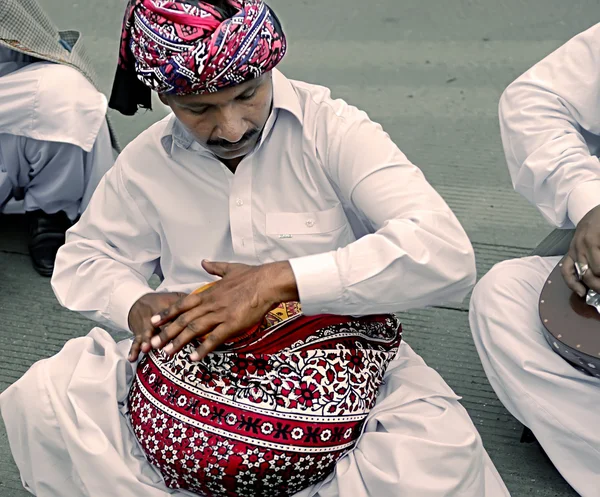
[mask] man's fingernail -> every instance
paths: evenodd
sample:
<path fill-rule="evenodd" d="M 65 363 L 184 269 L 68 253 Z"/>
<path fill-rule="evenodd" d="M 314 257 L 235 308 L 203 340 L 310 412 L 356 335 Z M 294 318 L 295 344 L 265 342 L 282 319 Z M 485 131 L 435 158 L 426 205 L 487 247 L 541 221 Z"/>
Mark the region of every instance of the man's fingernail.
<path fill-rule="evenodd" d="M 172 351 L 174 347 L 172 343 L 168 343 L 163 349 L 166 354 L 170 354 Z"/>
<path fill-rule="evenodd" d="M 154 336 L 151 340 L 151 345 L 155 348 L 160 346 L 161 342 L 161 340 L 159 336 Z"/>
<path fill-rule="evenodd" d="M 156 325 L 159 321 L 160 323 L 160 316 L 158 315 L 153 315 L 150 320 L 153 325 Z"/>
<path fill-rule="evenodd" d="M 198 352 L 193 352 L 189 357 L 191 361 L 198 361 L 200 360 L 200 356 Z"/>

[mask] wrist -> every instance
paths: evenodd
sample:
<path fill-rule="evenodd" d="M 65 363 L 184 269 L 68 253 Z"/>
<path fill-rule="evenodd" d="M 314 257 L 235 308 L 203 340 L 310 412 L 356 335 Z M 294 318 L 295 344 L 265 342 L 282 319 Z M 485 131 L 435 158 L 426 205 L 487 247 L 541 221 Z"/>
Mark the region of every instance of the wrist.
<path fill-rule="evenodd" d="M 289 261 L 281 261 L 263 265 L 264 273 L 262 280 L 265 285 L 265 292 L 266 300 L 273 304 L 278 304 L 282 302 L 299 301 L 299 295 L 295 277 Z"/>
<path fill-rule="evenodd" d="M 134 319 L 136 314 L 138 313 L 138 309 L 141 304 L 142 306 L 143 299 L 152 292 L 150 292 L 143 295 L 136 300 L 131 307 L 128 313 L 127 319 L 128 329 L 129 331 L 133 332 L 132 325 L 132 319 Z"/>

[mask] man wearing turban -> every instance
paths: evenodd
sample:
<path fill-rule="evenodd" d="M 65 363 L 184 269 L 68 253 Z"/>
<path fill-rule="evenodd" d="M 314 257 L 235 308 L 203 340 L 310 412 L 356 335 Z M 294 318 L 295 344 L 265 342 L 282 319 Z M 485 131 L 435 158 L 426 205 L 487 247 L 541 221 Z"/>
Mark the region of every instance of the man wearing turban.
<path fill-rule="evenodd" d="M 0 405 L 14 456 L 27 488 L 40 495 L 108 496 L 340 496 L 501 497 L 509 496 L 458 396 L 402 339 L 396 311 L 463 299 L 475 280 L 474 252 L 459 222 L 420 172 L 366 114 L 340 100 L 333 100 L 327 88 L 288 79 L 275 68 L 287 52 L 286 40 L 279 20 L 263 1 L 131 0 L 126 9 L 119 64 L 109 105 L 127 115 L 149 106 L 153 90 L 174 112 L 144 132 L 126 148 L 100 184 L 87 209 L 59 253 L 52 284 L 60 303 L 112 328 L 132 333 L 134 337 L 117 342 L 100 327 L 67 343 L 58 355 L 38 363 L 0 396 Z M 147 282 L 155 274 L 161 282 L 155 290 Z"/>

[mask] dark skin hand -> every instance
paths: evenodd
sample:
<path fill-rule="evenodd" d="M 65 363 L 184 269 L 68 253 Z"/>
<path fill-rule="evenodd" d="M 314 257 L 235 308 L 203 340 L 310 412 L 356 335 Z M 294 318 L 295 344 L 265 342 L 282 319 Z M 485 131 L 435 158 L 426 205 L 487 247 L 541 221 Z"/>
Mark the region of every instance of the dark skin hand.
<path fill-rule="evenodd" d="M 293 272 L 288 261 L 255 266 L 233 263 L 203 261 L 202 266 L 209 273 L 222 278 L 204 292 L 190 294 L 161 310 L 152 320 L 152 325 L 163 329 L 151 342 L 153 348 L 163 348 L 165 353 L 172 355 L 178 352 L 193 339 L 201 339 L 202 343 L 189 358 L 194 361 L 201 360 L 217 348 L 260 322 L 268 312 L 282 302 L 299 300 L 298 292 Z"/>
<path fill-rule="evenodd" d="M 600 205 L 587 213 L 581 220 L 578 225 L 568 253 L 563 262 L 561 270 L 564 279 L 568 286 L 581 297 L 585 296 L 587 292 L 587 287 L 600 293 Z M 585 273 L 583 277 L 583 284 L 578 279 L 575 267 L 575 261 L 582 265 L 588 264 L 589 268 Z"/>
<path fill-rule="evenodd" d="M 130 351 L 129 360 L 133 362 L 137 360 L 140 352 L 146 353 L 151 350 L 150 340 L 155 335 L 156 329 L 150 322 L 152 316 L 186 296 L 186 293 L 177 292 L 172 293 L 148 293 L 137 300 L 130 310 L 128 317 L 128 321 L 129 327 L 133 334 L 134 338 Z"/>

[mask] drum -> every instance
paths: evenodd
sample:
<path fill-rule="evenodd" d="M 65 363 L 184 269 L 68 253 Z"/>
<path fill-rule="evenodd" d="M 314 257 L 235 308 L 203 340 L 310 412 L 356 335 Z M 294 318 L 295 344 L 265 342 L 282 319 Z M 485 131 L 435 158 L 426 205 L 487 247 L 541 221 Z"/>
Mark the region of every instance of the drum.
<path fill-rule="evenodd" d="M 171 358 L 159 350 L 153 350 L 140 361 L 128 398 L 129 418 L 136 436 L 150 463 L 160 470 L 167 487 L 185 489 L 201 496 L 222 497 L 287 497 L 326 478 L 334 469 L 337 461 L 353 448 L 359 437 L 366 417 L 375 403 L 380 383 L 390 361 L 395 357 L 401 338 L 401 325 L 394 315 L 369 316 L 360 318 L 326 315 L 305 317 L 298 302 L 289 302 L 272 309 L 260 324 L 199 362 L 191 362 L 188 357 L 198 343 L 191 343 Z"/>
<path fill-rule="evenodd" d="M 543 326 L 544 335 L 553 350 L 578 369 L 586 373 L 600 378 L 600 312 L 594 307 L 586 302 L 586 298 L 580 297 L 567 286 L 561 273 L 562 260 L 553 270 L 547 279 L 542 290 L 539 301 L 539 313 Z"/>

